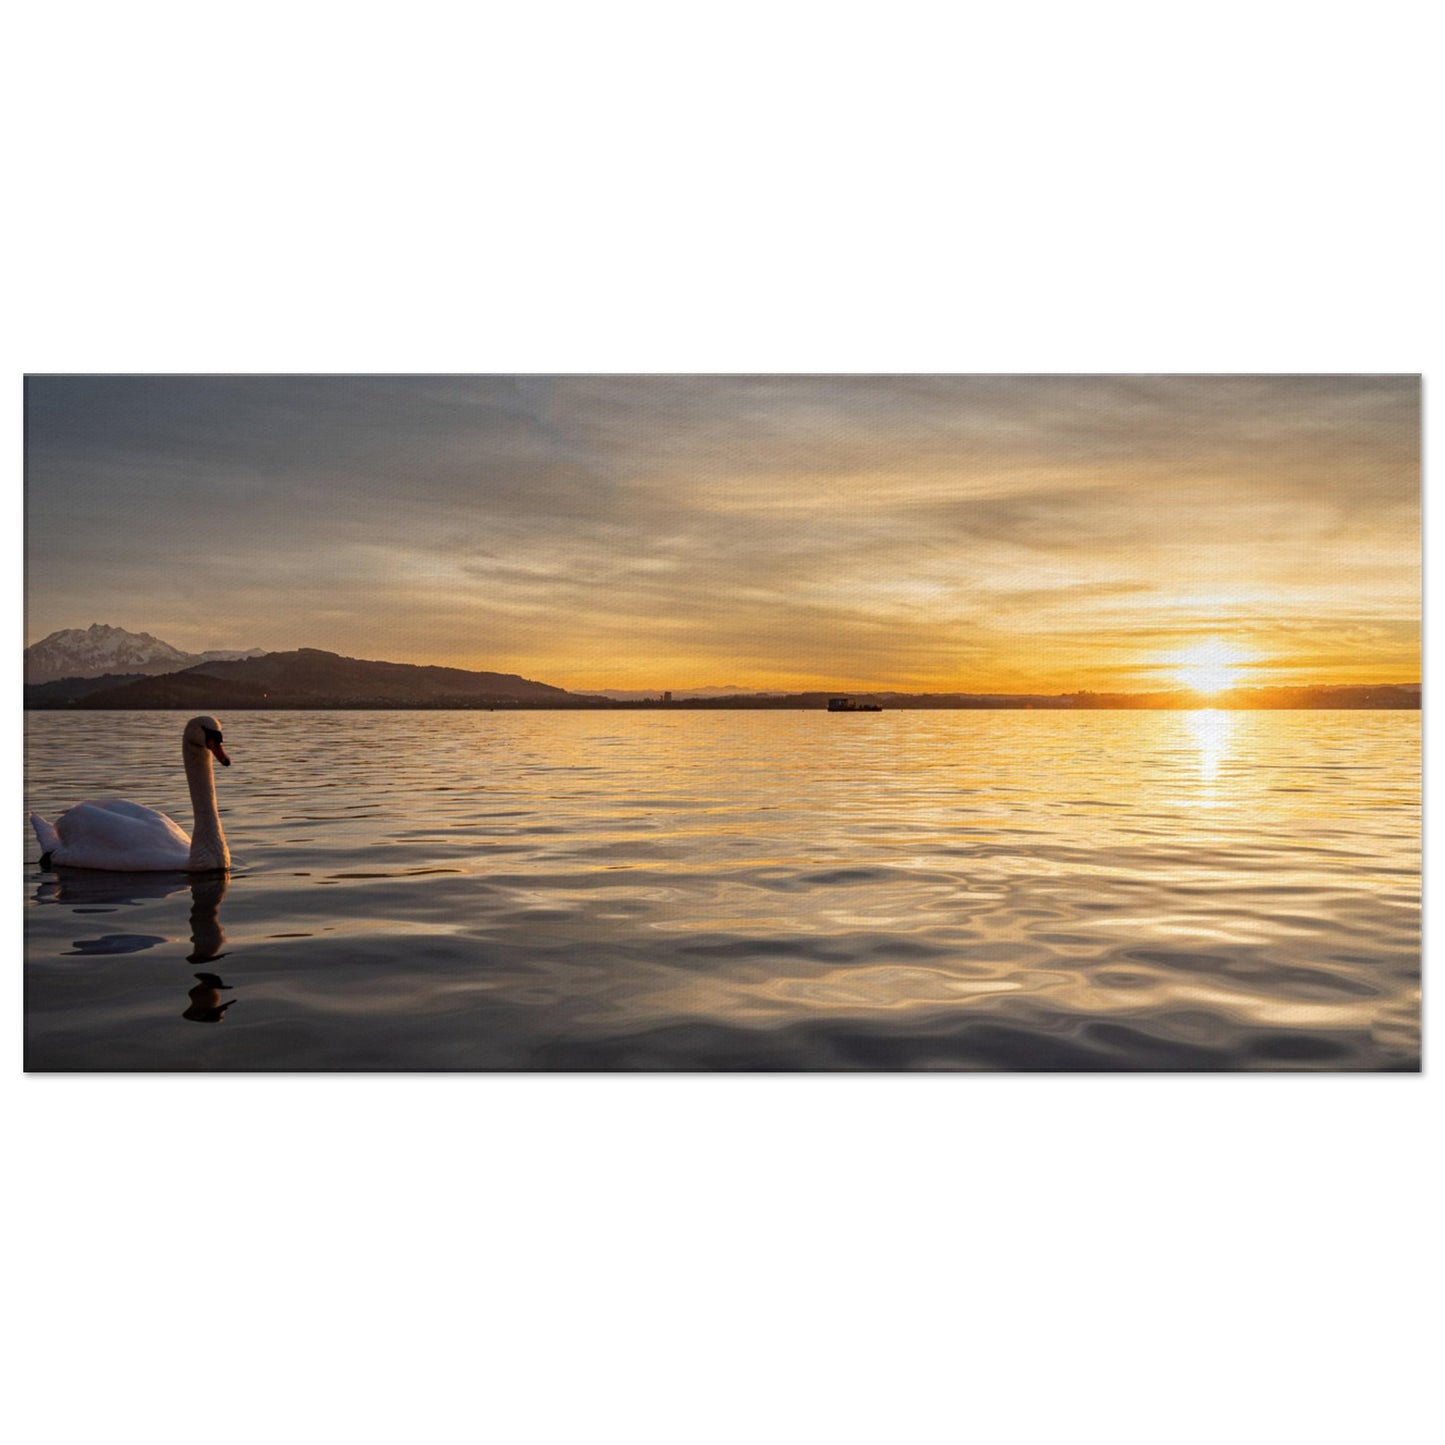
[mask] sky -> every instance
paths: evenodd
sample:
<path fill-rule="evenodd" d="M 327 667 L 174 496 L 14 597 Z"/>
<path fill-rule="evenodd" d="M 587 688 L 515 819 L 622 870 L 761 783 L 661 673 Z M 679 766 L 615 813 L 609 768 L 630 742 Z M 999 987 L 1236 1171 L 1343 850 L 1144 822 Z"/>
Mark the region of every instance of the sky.
<path fill-rule="evenodd" d="M 316 647 L 350 656 L 513 672 L 570 689 L 738 687 L 1053 692 L 1203 685 L 1417 681 L 1420 643 L 1420 390 L 1416 376 L 597 376 L 564 377 L 32 376 L 26 382 L 27 645 L 56 630 L 99 622 L 150 633 L 182 649 Z"/>

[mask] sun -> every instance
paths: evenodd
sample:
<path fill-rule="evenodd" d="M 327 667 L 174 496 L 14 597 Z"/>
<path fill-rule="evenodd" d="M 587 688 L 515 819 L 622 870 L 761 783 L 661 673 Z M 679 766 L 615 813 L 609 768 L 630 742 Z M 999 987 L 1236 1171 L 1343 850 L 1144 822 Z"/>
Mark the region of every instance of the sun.
<path fill-rule="evenodd" d="M 1236 685 L 1241 675 L 1242 665 L 1250 660 L 1250 653 L 1223 638 L 1209 638 L 1170 655 L 1166 660 L 1175 678 L 1184 686 L 1203 696 L 1212 696 L 1225 691 Z"/>

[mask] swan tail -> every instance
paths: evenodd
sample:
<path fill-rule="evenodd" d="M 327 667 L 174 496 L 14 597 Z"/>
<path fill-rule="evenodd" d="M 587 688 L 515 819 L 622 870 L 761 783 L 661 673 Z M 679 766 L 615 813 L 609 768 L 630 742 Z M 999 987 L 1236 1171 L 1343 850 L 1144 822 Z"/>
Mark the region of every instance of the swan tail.
<path fill-rule="evenodd" d="M 48 867 L 50 860 L 50 856 L 59 845 L 60 839 L 54 827 L 37 813 L 32 812 L 28 816 L 42 851 L 41 868 Z"/>

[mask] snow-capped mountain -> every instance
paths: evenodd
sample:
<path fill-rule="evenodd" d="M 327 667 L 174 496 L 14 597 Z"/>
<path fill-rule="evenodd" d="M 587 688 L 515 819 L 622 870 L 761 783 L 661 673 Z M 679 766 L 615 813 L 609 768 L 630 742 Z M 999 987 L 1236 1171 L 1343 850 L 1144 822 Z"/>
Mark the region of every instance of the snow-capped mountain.
<path fill-rule="evenodd" d="M 66 678 L 91 677 L 112 674 L 164 674 L 205 662 L 264 656 L 264 649 L 236 650 L 213 650 L 200 653 L 186 653 L 147 633 L 136 633 L 103 624 L 93 624 L 87 629 L 65 629 L 53 633 L 25 649 L 25 683 L 39 683 Z"/>

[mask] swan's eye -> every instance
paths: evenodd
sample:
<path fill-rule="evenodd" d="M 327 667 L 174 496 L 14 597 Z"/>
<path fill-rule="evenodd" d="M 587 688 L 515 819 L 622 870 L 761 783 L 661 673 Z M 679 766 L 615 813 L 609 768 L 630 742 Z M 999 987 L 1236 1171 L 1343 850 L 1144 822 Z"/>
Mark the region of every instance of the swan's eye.
<path fill-rule="evenodd" d="M 222 732 L 204 727 L 203 731 L 208 746 L 222 743 Z"/>

